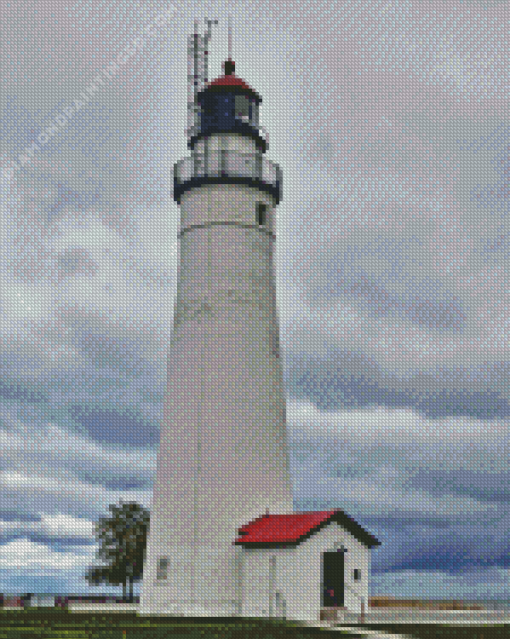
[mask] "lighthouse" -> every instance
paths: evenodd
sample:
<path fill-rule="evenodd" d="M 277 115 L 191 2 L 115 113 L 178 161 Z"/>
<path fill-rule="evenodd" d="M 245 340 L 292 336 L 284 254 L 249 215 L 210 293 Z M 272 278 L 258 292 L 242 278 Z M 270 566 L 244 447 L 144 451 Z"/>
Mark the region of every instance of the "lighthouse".
<path fill-rule="evenodd" d="M 167 358 L 167 382 L 141 594 L 139 615 L 275 617 L 314 621 L 354 612 L 362 622 L 368 603 L 371 550 L 381 543 L 342 509 L 294 512 L 287 446 L 285 398 L 276 299 L 274 257 L 276 208 L 282 197 L 282 173 L 278 165 L 267 159 L 268 135 L 258 121 L 262 97 L 235 73 L 229 27 L 229 55 L 223 66 L 223 76 L 207 82 L 207 60 L 212 21 L 208 20 L 206 35 L 198 34 L 198 23 L 188 41 L 188 124 L 186 131 L 191 154 L 174 165 L 174 198 L 180 208 L 178 283 L 172 336 Z"/>
<path fill-rule="evenodd" d="M 287 448 L 285 399 L 276 300 L 274 256 L 276 207 L 282 198 L 282 170 L 267 158 L 268 136 L 259 121 L 262 97 L 236 73 L 229 37 L 229 56 L 223 65 L 223 76 L 207 82 L 207 50 L 211 27 L 210 20 L 205 36 L 199 35 L 197 24 L 189 42 L 189 119 L 187 132 L 190 155 L 174 165 L 174 198 L 180 209 L 178 284 L 171 341 L 167 357 L 167 382 L 139 612 L 143 615 L 232 616 L 243 612 L 242 545 L 235 543 L 241 527 L 267 513 L 292 513 L 293 503 Z"/>

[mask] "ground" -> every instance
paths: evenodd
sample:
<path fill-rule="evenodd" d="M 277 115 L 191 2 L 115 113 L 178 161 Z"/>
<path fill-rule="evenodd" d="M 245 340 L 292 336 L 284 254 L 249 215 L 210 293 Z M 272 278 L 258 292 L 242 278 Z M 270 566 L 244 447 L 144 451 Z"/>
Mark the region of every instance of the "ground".
<path fill-rule="evenodd" d="M 358 626 L 360 634 L 345 633 L 337 629 L 303 627 L 296 623 L 263 619 L 249 619 L 241 620 L 230 618 L 217 619 L 169 617 L 165 618 L 143 617 L 128 613 L 75 613 L 51 609 L 31 609 L 24 611 L 0 611 L 0 639 L 164 639 L 189 639 L 210 637 L 216 639 L 277 639 L 285 637 L 296 639 L 306 639 L 314 637 L 333 637 L 339 638 L 367 636 L 363 631 L 369 629 L 393 634 L 404 635 L 417 639 L 489 639 L 510 638 L 510 625 L 472 626 L 420 625 L 396 625 Z"/>

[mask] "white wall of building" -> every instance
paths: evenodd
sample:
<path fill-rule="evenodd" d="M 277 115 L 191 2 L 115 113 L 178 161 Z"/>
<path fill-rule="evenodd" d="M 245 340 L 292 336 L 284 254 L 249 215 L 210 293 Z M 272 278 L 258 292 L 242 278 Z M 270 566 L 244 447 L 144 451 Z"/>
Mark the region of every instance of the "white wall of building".
<path fill-rule="evenodd" d="M 243 560 L 243 616 L 255 617 L 283 616 L 283 609 L 287 619 L 318 621 L 321 607 L 322 587 L 321 567 L 322 563 L 322 553 L 335 550 L 342 544 L 348 550 L 345 554 L 345 585 L 344 604 L 347 609 L 354 612 L 361 612 L 361 597 L 364 597 L 366 612 L 368 604 L 368 584 L 370 565 L 370 549 L 334 521 L 329 524 L 296 547 L 272 549 L 245 549 Z M 355 581 L 353 575 L 354 568 L 361 569 L 361 581 Z"/>

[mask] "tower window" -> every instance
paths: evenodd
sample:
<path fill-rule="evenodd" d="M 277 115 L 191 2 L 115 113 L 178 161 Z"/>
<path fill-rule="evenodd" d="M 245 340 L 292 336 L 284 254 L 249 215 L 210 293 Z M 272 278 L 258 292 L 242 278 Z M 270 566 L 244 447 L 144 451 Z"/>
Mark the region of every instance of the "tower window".
<path fill-rule="evenodd" d="M 257 222 L 259 226 L 264 226 L 266 223 L 266 211 L 267 205 L 264 203 L 258 202 L 257 205 Z"/>
<path fill-rule="evenodd" d="M 355 581 L 357 581 L 361 580 L 361 570 L 359 569 L 354 569 L 353 572 L 353 577 Z"/>
<path fill-rule="evenodd" d="M 167 579 L 168 559 L 167 557 L 160 557 L 158 562 L 157 571 L 157 578 L 158 580 L 162 580 Z"/>

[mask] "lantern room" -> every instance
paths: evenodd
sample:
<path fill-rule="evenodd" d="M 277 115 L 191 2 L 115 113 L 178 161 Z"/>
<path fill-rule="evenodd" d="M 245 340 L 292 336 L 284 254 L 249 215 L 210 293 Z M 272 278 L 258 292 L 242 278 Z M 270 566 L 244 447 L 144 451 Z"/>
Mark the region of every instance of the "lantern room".
<path fill-rule="evenodd" d="M 260 151 L 265 152 L 268 146 L 267 141 L 267 136 L 259 125 L 259 105 L 262 99 L 248 84 L 234 74 L 235 64 L 230 58 L 224 64 L 224 75 L 209 83 L 205 89 L 198 94 L 197 99 L 199 107 L 199 124 L 198 129 L 190 139 L 189 145 L 192 150 L 197 141 L 201 138 L 221 133 L 226 134 L 237 134 L 251 137 Z"/>

